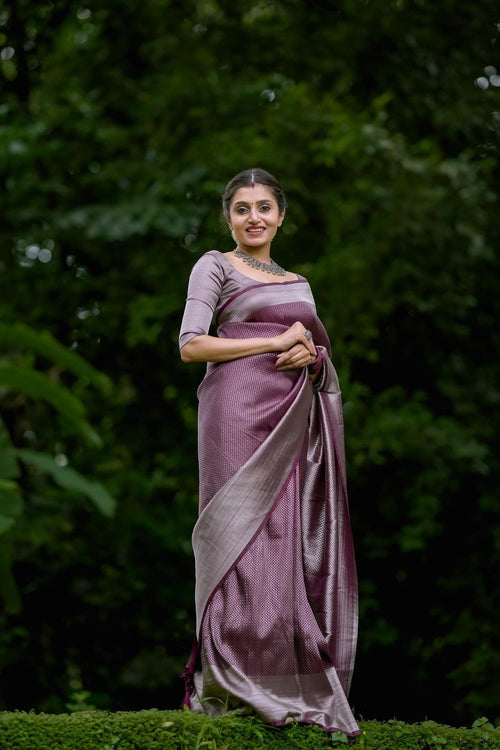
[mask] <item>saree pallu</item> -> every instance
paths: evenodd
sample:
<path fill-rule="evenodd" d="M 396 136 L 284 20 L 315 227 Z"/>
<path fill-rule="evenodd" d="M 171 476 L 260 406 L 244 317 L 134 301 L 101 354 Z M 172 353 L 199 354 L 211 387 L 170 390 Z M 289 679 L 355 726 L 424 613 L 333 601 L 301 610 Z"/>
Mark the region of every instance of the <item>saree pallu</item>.
<path fill-rule="evenodd" d="M 218 336 L 229 338 L 269 337 L 282 333 L 297 319 L 312 331 L 324 365 L 313 388 L 306 368 L 281 373 L 275 370 L 276 353 L 261 354 L 207 366 L 207 373 L 199 389 L 199 434 L 200 516 L 192 534 L 196 573 L 197 639 L 185 675 L 188 686 L 187 705 L 215 716 L 229 709 L 258 713 L 265 721 L 279 726 L 293 720 L 318 724 L 325 729 L 353 735 L 360 733 L 347 700 L 354 663 L 357 632 L 357 581 L 346 491 L 341 398 L 336 373 L 328 356 L 329 341 L 303 283 L 284 291 L 284 284 L 259 284 L 232 297 L 218 316 Z"/>

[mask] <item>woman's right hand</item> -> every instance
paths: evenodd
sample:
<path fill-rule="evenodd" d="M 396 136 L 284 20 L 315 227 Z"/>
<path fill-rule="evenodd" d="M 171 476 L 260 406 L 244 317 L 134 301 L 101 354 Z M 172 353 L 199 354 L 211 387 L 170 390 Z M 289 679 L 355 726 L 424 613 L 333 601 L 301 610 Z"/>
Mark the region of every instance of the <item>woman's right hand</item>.
<path fill-rule="evenodd" d="M 307 348 L 311 355 L 315 358 L 317 353 L 313 340 L 305 337 L 306 328 L 300 321 L 296 321 L 286 332 L 275 337 L 275 343 L 276 341 L 278 351 L 287 351 L 293 346 L 298 343 L 302 344 Z"/>

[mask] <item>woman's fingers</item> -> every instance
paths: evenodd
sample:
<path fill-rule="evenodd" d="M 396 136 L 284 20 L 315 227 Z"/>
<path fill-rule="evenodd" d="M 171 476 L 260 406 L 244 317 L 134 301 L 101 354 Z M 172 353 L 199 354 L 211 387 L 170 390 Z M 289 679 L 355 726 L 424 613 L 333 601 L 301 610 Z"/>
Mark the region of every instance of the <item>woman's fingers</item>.
<path fill-rule="evenodd" d="M 306 349 L 303 345 L 299 344 L 293 344 L 290 348 L 278 355 L 276 362 L 278 364 L 288 364 L 291 362 L 299 359 L 301 355 L 303 356 L 306 351 Z"/>
<path fill-rule="evenodd" d="M 279 341 L 279 348 L 285 353 L 291 350 L 295 345 L 300 344 L 309 352 L 311 356 L 316 357 L 316 349 L 312 337 L 312 332 L 307 329 L 300 321 L 296 321 L 285 333 L 277 337 L 277 341 Z"/>
<path fill-rule="evenodd" d="M 278 356 L 276 362 L 276 367 L 278 370 L 293 369 L 301 368 L 309 365 L 316 357 L 316 353 L 311 353 L 304 343 L 294 345 L 289 349 Z"/>
<path fill-rule="evenodd" d="M 305 327 L 302 323 L 297 322 L 293 325 L 298 328 L 299 336 L 298 343 L 304 344 L 308 351 L 315 357 L 316 355 L 316 349 L 313 340 L 313 335 L 311 331 Z"/>
<path fill-rule="evenodd" d="M 295 344 L 302 344 L 315 358 L 316 354 L 316 348 L 312 339 L 312 333 L 304 324 L 297 320 L 283 335 L 281 338 L 284 344 L 283 349 L 288 350 Z"/>
<path fill-rule="evenodd" d="M 311 339 L 307 341 L 306 346 L 309 353 L 315 358 L 317 355 L 316 347 L 315 347 L 314 343 Z"/>

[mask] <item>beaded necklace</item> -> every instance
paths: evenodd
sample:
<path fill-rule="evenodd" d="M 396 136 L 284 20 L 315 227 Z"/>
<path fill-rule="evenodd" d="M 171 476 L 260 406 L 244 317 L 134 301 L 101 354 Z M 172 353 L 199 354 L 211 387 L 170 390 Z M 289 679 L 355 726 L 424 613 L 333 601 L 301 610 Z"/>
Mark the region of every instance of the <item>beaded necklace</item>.
<path fill-rule="evenodd" d="M 287 272 L 280 266 L 276 262 L 271 259 L 271 263 L 266 263 L 259 260 L 246 253 L 237 247 L 234 251 L 234 255 L 241 259 L 246 263 L 256 269 L 279 276 L 285 276 Z"/>

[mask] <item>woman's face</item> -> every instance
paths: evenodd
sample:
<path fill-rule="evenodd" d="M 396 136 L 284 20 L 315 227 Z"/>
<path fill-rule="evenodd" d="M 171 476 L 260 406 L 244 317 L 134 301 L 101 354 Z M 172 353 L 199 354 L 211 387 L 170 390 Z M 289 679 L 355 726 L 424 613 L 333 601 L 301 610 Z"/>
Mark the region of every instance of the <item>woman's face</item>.
<path fill-rule="evenodd" d="M 269 246 L 284 218 L 284 212 L 280 214 L 277 202 L 271 190 L 266 186 L 258 184 L 252 187 L 242 187 L 235 192 L 230 205 L 230 215 L 228 223 L 234 238 L 240 248 L 256 249 L 265 245 Z"/>

